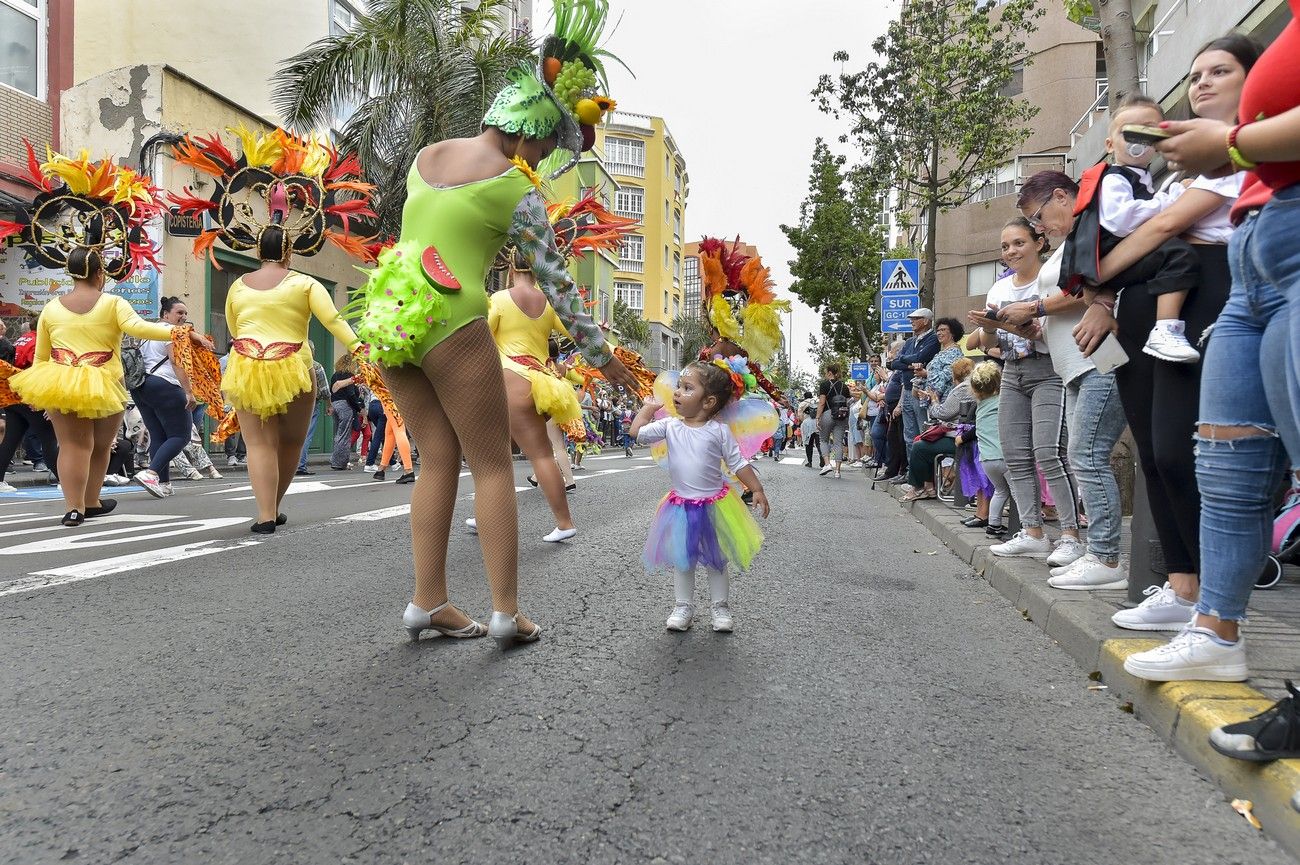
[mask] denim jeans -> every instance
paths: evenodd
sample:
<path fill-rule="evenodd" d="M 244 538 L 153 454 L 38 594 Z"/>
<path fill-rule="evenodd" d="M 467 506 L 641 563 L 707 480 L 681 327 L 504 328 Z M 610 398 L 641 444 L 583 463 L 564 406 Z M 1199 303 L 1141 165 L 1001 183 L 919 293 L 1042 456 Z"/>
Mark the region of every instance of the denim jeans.
<path fill-rule="evenodd" d="M 317 424 L 320 411 L 321 401 L 317 400 L 313 402 L 312 412 L 307 433 L 302 448 L 298 468 L 299 471 L 304 471 L 307 467 L 308 454 Z"/>
<path fill-rule="evenodd" d="M 914 398 L 911 390 L 905 390 L 902 396 L 901 405 L 902 433 L 905 447 L 909 455 L 916 438 L 924 427 L 928 417 L 927 405 Z"/>
<path fill-rule="evenodd" d="M 1296 447 L 1298 438 L 1289 391 L 1287 356 L 1290 339 L 1287 292 L 1273 280 L 1277 255 L 1300 263 L 1300 240 L 1293 226 L 1261 216 L 1251 216 L 1233 233 L 1228 249 L 1233 282 L 1230 296 L 1214 328 L 1204 358 L 1199 419 L 1202 424 L 1255 427 L 1268 434 L 1231 439 L 1196 436 L 1196 472 L 1201 494 L 1200 536 L 1202 569 L 1197 612 L 1228 620 L 1243 620 L 1248 599 L 1271 546 L 1273 495 L 1288 465 L 1286 449 Z M 1300 215 L 1300 199 L 1292 203 L 1291 212 Z M 1300 290 L 1292 275 L 1291 293 Z"/>
<path fill-rule="evenodd" d="M 875 461 L 883 466 L 889 462 L 888 441 L 888 414 L 883 409 L 880 413 L 872 422 L 870 430 L 874 456 Z"/>
<path fill-rule="evenodd" d="M 131 394 L 149 434 L 150 469 L 156 473 L 161 482 L 170 482 L 170 463 L 190 442 L 190 431 L 194 421 L 191 412 L 187 407 L 184 391 L 177 385 L 156 375 L 148 374 L 140 387 L 133 390 Z"/>
<path fill-rule="evenodd" d="M 372 426 L 371 442 L 368 451 L 365 465 L 373 465 L 383 470 L 387 466 L 378 466 L 378 460 L 385 439 L 387 422 L 387 416 L 384 412 L 380 401 L 372 399 L 367 409 L 367 418 Z"/>
<path fill-rule="evenodd" d="M 1007 362 L 1004 367 L 999 406 L 999 432 L 1004 458 L 1008 468 L 1010 489 L 1025 528 L 1041 528 L 1043 521 L 1038 473 L 1040 469 L 1057 505 L 1061 529 L 1077 529 L 1075 506 L 1076 494 L 1066 466 L 1067 459 L 1064 387 L 1047 354 Z"/>
<path fill-rule="evenodd" d="M 1066 406 L 1069 425 L 1069 457 L 1089 519 L 1087 535 L 1089 552 L 1106 563 L 1115 563 L 1120 557 L 1122 506 L 1118 484 L 1111 467 L 1110 456 L 1126 425 L 1126 420 L 1113 373 L 1101 374 L 1093 368 L 1066 385 Z"/>

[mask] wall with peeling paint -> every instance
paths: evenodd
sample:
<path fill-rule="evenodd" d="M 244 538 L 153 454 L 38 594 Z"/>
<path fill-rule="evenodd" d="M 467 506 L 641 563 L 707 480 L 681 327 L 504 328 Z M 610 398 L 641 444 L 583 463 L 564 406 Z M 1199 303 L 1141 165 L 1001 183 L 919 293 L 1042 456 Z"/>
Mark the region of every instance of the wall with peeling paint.
<path fill-rule="evenodd" d="M 173 0 L 95 0 L 75 4 L 74 80 L 83 81 L 132 64 L 165 65 L 201 81 L 245 107 L 254 115 L 276 121 L 277 115 L 270 101 L 269 79 L 282 61 L 329 33 L 330 0 L 279 0 L 255 3 L 177 3 Z"/>

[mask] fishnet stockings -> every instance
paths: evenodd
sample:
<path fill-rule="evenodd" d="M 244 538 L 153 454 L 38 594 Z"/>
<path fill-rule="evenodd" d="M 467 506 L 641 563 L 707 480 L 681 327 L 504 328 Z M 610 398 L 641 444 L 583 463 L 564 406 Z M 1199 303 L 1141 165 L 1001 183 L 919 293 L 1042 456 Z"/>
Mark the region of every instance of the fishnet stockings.
<path fill-rule="evenodd" d="M 477 320 L 461 329 L 426 353 L 420 367 L 406 366 L 385 368 L 384 375 L 421 454 L 422 471 L 413 489 L 411 513 L 412 540 L 415 574 L 415 605 L 430 610 L 447 601 L 446 560 L 462 452 L 469 465 L 475 485 L 475 514 L 494 609 L 512 616 L 518 612 L 517 587 L 518 524 L 506 401 L 498 351 L 485 320 Z M 534 625 L 521 615 L 517 618 L 520 632 L 527 633 Z"/>

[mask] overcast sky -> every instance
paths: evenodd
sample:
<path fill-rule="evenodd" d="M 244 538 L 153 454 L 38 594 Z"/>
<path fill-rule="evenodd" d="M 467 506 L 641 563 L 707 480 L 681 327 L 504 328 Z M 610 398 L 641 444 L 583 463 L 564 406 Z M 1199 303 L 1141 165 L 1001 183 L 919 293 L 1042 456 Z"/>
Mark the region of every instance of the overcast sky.
<path fill-rule="evenodd" d="M 635 80 L 614 63 L 610 68 L 612 94 L 622 110 L 664 117 L 685 158 L 690 179 L 684 241 L 708 235 L 742 239 L 757 246 L 782 295 L 789 297 L 791 249 L 778 226 L 797 223 L 799 203 L 805 198 L 815 137 L 824 136 L 838 153 L 846 150 L 835 141 L 843 125 L 819 112 L 809 96 L 820 73 L 839 70 L 830 57 L 837 49 L 849 50 L 854 68 L 866 61 L 871 45 L 898 8 L 894 0 L 611 0 L 611 19 L 623 18 L 607 47 L 625 61 L 636 75 Z M 795 301 L 793 344 L 795 365 L 813 371 L 807 344 L 810 332 L 820 332 L 820 315 Z M 550 28 L 550 0 L 537 0 L 534 32 L 541 36 Z"/>

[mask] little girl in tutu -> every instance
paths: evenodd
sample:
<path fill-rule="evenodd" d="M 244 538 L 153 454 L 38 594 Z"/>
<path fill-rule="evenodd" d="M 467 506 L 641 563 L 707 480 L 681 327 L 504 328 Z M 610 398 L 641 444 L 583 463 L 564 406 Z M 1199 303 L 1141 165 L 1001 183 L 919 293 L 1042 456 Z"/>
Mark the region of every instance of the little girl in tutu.
<path fill-rule="evenodd" d="M 757 474 L 742 454 L 735 435 L 715 417 L 733 400 L 744 394 L 744 384 L 722 359 L 712 362 L 694 362 L 682 370 L 671 396 L 676 416 L 652 421 L 655 412 L 664 407 L 658 398 L 650 397 L 634 419 L 629 433 L 642 445 L 666 442 L 672 488 L 659 507 L 646 544 L 644 558 L 648 571 L 666 568 L 675 572 L 675 605 L 665 625 L 671 631 L 686 631 L 694 616 L 695 570 L 700 564 L 708 571 L 712 600 L 713 631 L 732 632 L 734 623 L 729 604 L 728 564 L 747 570 L 764 538 L 752 515 L 723 475 L 723 464 L 753 492 L 753 504 L 766 519 L 770 507 Z"/>

